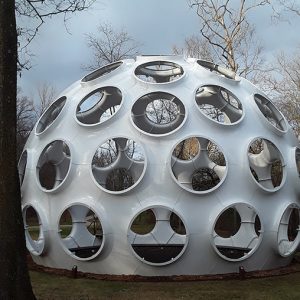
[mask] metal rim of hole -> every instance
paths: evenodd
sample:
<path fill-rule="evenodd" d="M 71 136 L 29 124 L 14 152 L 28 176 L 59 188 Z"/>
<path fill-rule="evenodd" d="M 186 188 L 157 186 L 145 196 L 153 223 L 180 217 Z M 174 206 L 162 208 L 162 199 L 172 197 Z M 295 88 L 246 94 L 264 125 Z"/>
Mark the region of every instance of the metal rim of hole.
<path fill-rule="evenodd" d="M 211 238 L 211 244 L 216 253 L 223 259 L 230 262 L 237 262 L 242 261 L 247 259 L 255 253 L 262 242 L 264 230 L 262 222 L 258 214 L 256 209 L 251 205 L 244 202 L 239 202 L 231 204 L 230 205 L 222 209 L 218 214 L 213 224 Z M 257 241 L 256 245 L 245 255 L 241 257 L 236 259 L 230 258 L 221 253 L 218 249 L 215 242 L 216 235 L 215 231 L 215 227 L 217 222 L 220 217 L 226 210 L 230 208 L 234 208 L 238 211 L 236 207 L 240 205 L 241 206 L 245 206 L 252 210 L 253 215 L 256 214 L 253 217 L 253 230 L 252 232 L 254 236 L 254 232 L 257 237 L 258 237 Z M 259 232 L 259 236 L 258 236 L 257 235 L 255 229 L 255 220 L 256 216 L 258 216 L 260 223 L 261 228 L 260 228 Z M 238 231 L 235 235 L 236 236 L 241 229 L 243 221 L 243 217 L 240 212 L 238 212 L 240 216 L 241 220 L 241 225 Z M 249 223 L 249 219 L 245 218 L 245 223 Z M 250 239 L 250 242 L 254 241 Z M 231 238 L 233 237 L 229 238 L 227 239 L 233 239 Z M 241 247 L 237 247 L 235 248 L 239 248 Z"/>
<path fill-rule="evenodd" d="M 271 100 L 270 100 L 266 97 L 260 94 L 257 93 L 252 95 L 255 103 L 255 106 L 259 113 L 259 115 L 263 117 L 264 121 L 270 128 L 274 130 L 275 128 L 275 132 L 281 134 L 285 134 L 288 130 L 287 122 L 285 118 L 282 113 L 278 110 Z M 265 106 L 268 111 L 272 113 L 272 119 L 275 121 L 276 125 L 271 121 L 268 119 L 267 112 L 264 113 L 261 106 Z M 263 102 L 265 103 L 260 103 Z"/>
<path fill-rule="evenodd" d="M 189 232 L 185 221 L 183 217 L 180 213 L 173 209 L 163 205 L 152 205 L 144 208 L 136 213 L 135 214 L 131 220 L 128 227 L 127 232 L 128 232 L 127 236 L 128 236 L 127 240 L 130 246 L 131 250 L 135 257 L 141 261 L 142 262 L 151 266 L 158 266 L 156 267 L 165 266 L 171 264 L 179 260 L 185 252 L 188 245 L 189 239 Z M 175 213 L 181 220 L 185 228 L 186 233 L 185 234 L 185 241 L 184 245 L 182 249 L 176 257 L 172 259 L 165 262 L 159 263 L 154 263 L 146 260 L 139 256 L 135 251 L 132 246 L 132 243 L 128 240 L 131 229 L 132 224 L 137 217 L 142 213 L 150 209 L 156 209 L 154 208 L 159 208 L 170 211 L 170 217 L 172 213 Z M 156 224 L 155 224 L 154 229 L 156 225 Z M 156 222 L 157 223 L 157 219 Z"/>
<path fill-rule="evenodd" d="M 79 202 L 75 202 L 63 208 L 62 212 L 59 214 L 57 222 L 57 234 L 58 238 L 63 250 L 64 250 L 66 254 L 75 259 L 79 261 L 89 261 L 94 259 L 98 257 L 101 253 L 102 252 L 106 242 L 106 235 L 104 227 L 103 220 L 100 216 L 99 212 L 97 211 L 96 207 L 92 207 L 89 205 Z M 60 226 L 61 217 L 63 216 L 64 212 L 75 206 L 81 206 L 93 212 L 97 217 L 100 223 L 103 232 L 101 244 L 98 250 L 93 255 L 84 258 L 77 256 L 71 252 L 68 248 L 64 243 L 60 233 Z M 83 219 L 81 223 L 86 223 Z M 73 218 L 72 221 L 72 230 L 73 228 Z M 69 213 L 72 219 L 72 215 L 69 211 Z M 72 231 L 71 231 L 69 235 L 71 235 Z"/>
<path fill-rule="evenodd" d="M 29 252 L 35 256 L 39 256 L 43 254 L 45 252 L 46 246 L 47 235 L 45 233 L 45 226 L 46 226 L 45 222 L 46 222 L 45 218 L 42 218 L 40 213 L 33 204 L 27 204 L 22 208 L 22 213 L 25 230 L 26 246 Z M 33 240 L 30 234 L 27 229 L 29 227 L 27 224 L 27 211 L 30 207 L 31 208 L 33 209 L 38 219 L 39 225 L 39 235 L 38 240 L 41 240 L 41 246 L 39 250 L 37 245 L 38 241 Z"/>
<path fill-rule="evenodd" d="M 51 126 L 60 116 L 61 115 L 64 108 L 67 100 L 67 96 L 62 96 L 53 102 L 45 111 L 38 120 L 35 127 L 35 133 L 37 136 L 42 134 L 51 127 Z M 56 114 L 53 119 L 51 119 L 54 112 Z"/>
<path fill-rule="evenodd" d="M 300 219 L 300 208 L 297 203 L 293 203 L 291 204 L 290 204 L 286 207 L 281 215 L 278 227 L 277 236 L 277 249 L 280 256 L 284 257 L 288 257 L 292 255 L 297 249 L 299 247 L 300 241 L 300 224 L 298 224 L 298 232 L 296 237 L 293 241 L 289 241 L 287 232 L 290 219 L 293 208 L 298 210 L 298 216 Z M 280 247 L 280 243 L 283 242 L 287 242 L 288 244 L 285 248 L 283 252 L 281 248 Z M 286 224 L 287 226 L 286 231 L 285 228 Z"/>
<path fill-rule="evenodd" d="M 223 183 L 225 180 L 227 176 L 228 170 L 228 161 L 226 157 L 222 148 L 213 140 L 207 137 L 202 135 L 197 136 L 191 135 L 193 136 L 188 136 L 175 144 L 175 145 L 172 149 L 170 155 L 169 170 L 172 178 L 178 186 L 187 191 L 194 194 L 207 194 L 212 192 L 219 188 Z M 221 177 L 219 183 L 210 189 L 201 191 L 194 190 L 185 186 L 179 182 L 175 175 L 173 171 L 173 168 L 176 163 L 177 160 L 183 162 L 184 165 L 186 162 L 191 163 L 194 159 L 198 159 L 200 155 L 201 151 L 201 143 L 199 142 L 200 146 L 199 151 L 195 157 L 193 159 L 185 161 L 179 159 L 173 155 L 175 148 L 182 142 L 191 138 L 203 139 L 212 145 L 216 146 L 219 151 L 222 155 L 224 159 L 225 163 L 225 172 L 222 178 Z M 208 166 L 204 166 L 194 170 L 195 171 L 199 169 L 205 168 L 209 168 Z M 211 159 L 210 159 L 213 164 L 218 165 Z M 172 159 L 176 160 L 174 161 L 176 162 L 172 163 Z M 194 173 L 194 172 L 191 172 L 191 176 Z"/>
<path fill-rule="evenodd" d="M 300 148 L 298 147 L 296 147 L 295 150 L 295 162 L 298 175 L 299 179 L 300 177 Z"/>
<path fill-rule="evenodd" d="M 223 77 L 233 82 L 234 81 L 239 82 L 240 80 L 240 79 L 235 72 L 223 66 L 221 66 L 210 61 L 198 59 L 196 64 L 205 69 L 208 70 L 213 73 L 215 72 L 215 74 Z"/>
<path fill-rule="evenodd" d="M 262 137 L 258 137 L 253 139 L 250 141 L 247 152 L 249 170 L 251 177 L 257 186 L 258 186 L 263 190 L 269 192 L 275 192 L 282 188 L 286 180 L 286 175 L 287 177 L 286 171 L 286 167 L 284 159 L 282 154 L 278 148 L 274 143 L 267 139 Z M 250 162 L 250 149 L 253 144 L 258 140 L 262 140 L 263 143 L 264 141 L 268 144 L 269 143 L 276 150 L 279 157 L 280 157 L 280 161 L 282 170 L 282 175 L 280 183 L 281 184 L 277 186 L 272 188 L 268 188 L 259 183 L 259 179 L 256 178 L 257 174 L 255 170 L 251 167 Z M 270 173 L 270 178 L 269 178 L 272 182 L 272 174 Z M 271 166 L 271 169 L 272 167 L 273 163 Z M 271 172 L 272 169 L 269 171 Z M 279 159 L 276 160 L 279 161 Z M 261 150 L 260 153 L 262 152 Z M 254 175 L 253 173 L 254 170 Z"/>
<path fill-rule="evenodd" d="M 24 185 L 23 184 L 26 173 L 26 169 L 28 158 L 28 153 L 26 149 L 22 151 L 22 153 L 19 160 L 18 164 L 18 168 L 19 178 L 20 186 Z"/>
<path fill-rule="evenodd" d="M 101 142 L 93 152 L 94 153 L 91 161 L 90 168 L 90 175 L 92 179 L 96 185 L 98 187 L 103 191 L 110 194 L 124 194 L 130 191 L 138 186 L 142 180 L 145 174 L 147 167 L 147 159 L 145 150 L 141 143 L 134 140 L 127 136 L 116 136 L 109 138 Z M 108 141 L 118 139 L 125 139 L 128 141 L 132 141 L 138 144 L 139 147 L 142 152 L 143 160 L 139 160 L 143 162 L 143 169 L 139 176 L 139 177 L 132 185 L 127 188 L 123 190 L 116 191 L 110 190 L 106 188 L 99 183 L 95 177 L 93 169 L 93 160 L 96 153 L 100 147 Z M 106 166 L 98 168 L 104 170 L 108 168 L 110 168 L 112 172 L 115 169 L 110 166 L 115 163 L 116 163 L 117 157 L 113 162 Z M 131 158 L 128 158 L 133 160 L 131 161 L 136 161 L 135 159 Z M 126 152 L 124 152 L 126 156 L 127 156 Z M 115 168 L 118 169 L 120 168 Z"/>
<path fill-rule="evenodd" d="M 72 153 L 70 145 L 66 140 L 58 139 L 56 140 L 54 140 L 46 145 L 43 149 L 39 156 L 39 158 L 36 167 L 36 180 L 39 187 L 42 191 L 48 193 L 55 192 L 61 188 L 63 188 L 62 187 L 66 181 L 71 171 L 73 157 L 72 159 Z M 63 180 L 56 186 L 50 189 L 48 189 L 42 186 L 42 184 L 40 182 L 40 173 L 39 175 L 40 170 L 44 164 L 40 167 L 38 166 L 40 162 L 42 159 L 42 157 L 52 144 L 57 143 L 55 142 L 60 142 L 64 144 L 67 148 L 70 154 L 70 159 L 68 165 L 68 169 L 65 175 Z M 57 175 L 57 171 L 55 170 L 56 173 L 55 176 Z"/>
<path fill-rule="evenodd" d="M 75 118 L 76 122 L 82 126 L 89 127 L 101 125 L 110 120 L 117 115 L 121 108 L 123 104 L 123 92 L 118 88 L 114 86 L 102 86 L 104 87 L 99 87 L 93 90 L 81 99 L 76 107 Z M 97 93 L 102 93 L 101 98 L 91 107 L 87 109 L 80 113 L 80 106 L 86 102 Z M 115 91 L 113 102 L 114 105 L 108 106 L 105 110 L 101 108 L 105 102 L 106 99 L 103 99 L 106 92 L 111 89 Z M 83 114 L 94 114 L 96 119 L 100 120 L 95 122 L 90 123 L 79 120 L 79 118 L 85 118 Z M 116 110 L 108 117 L 105 120 L 101 121 L 102 116 L 110 109 L 115 109 L 116 105 L 117 106 Z M 112 96 L 112 94 L 108 93 L 108 96 Z"/>
<path fill-rule="evenodd" d="M 140 81 L 144 83 L 151 84 L 168 84 L 176 82 L 184 77 L 185 75 L 184 69 L 178 64 L 174 62 L 168 61 L 160 61 L 154 60 L 156 61 L 152 61 L 145 63 L 144 63 L 136 67 L 134 71 L 134 76 Z M 158 82 L 154 79 L 155 73 L 154 75 L 155 70 L 146 68 L 149 67 L 153 67 L 156 66 L 166 66 L 173 67 L 173 68 L 165 70 L 156 70 L 157 72 L 161 72 L 161 75 L 158 75 L 158 77 L 166 77 L 165 80 L 168 76 L 169 77 L 168 81 L 164 81 Z M 151 81 L 144 80 L 142 76 L 148 77 L 152 77 L 153 81 L 149 80 Z M 172 80 L 169 79 L 173 76 L 177 76 L 179 77 Z M 165 75 L 163 73 L 170 73 Z M 138 77 L 141 76 L 142 78 Z"/>
<path fill-rule="evenodd" d="M 239 124 L 243 120 L 245 115 L 245 111 L 241 102 L 236 95 L 235 95 L 230 91 L 224 87 L 212 84 L 204 84 L 206 85 L 202 85 L 196 89 L 194 98 L 194 102 L 197 108 L 197 109 L 204 117 L 217 124 L 220 124 L 224 126 L 231 126 Z M 205 90 L 204 89 L 207 88 L 219 88 L 218 93 L 221 93 L 221 95 L 224 101 L 224 104 L 219 101 L 220 103 L 220 108 L 210 104 L 209 103 L 199 104 L 197 100 L 197 92 L 201 89 Z M 231 121 L 227 123 L 224 121 L 219 121 L 210 116 L 210 113 L 205 113 L 205 111 L 210 110 L 215 110 L 215 114 L 219 115 L 217 116 L 222 116 L 225 120 L 226 116 L 227 115 L 222 111 L 226 109 L 227 106 L 229 112 L 233 113 L 230 110 L 231 106 L 234 109 L 236 114 L 239 114 L 239 110 L 241 113 L 232 123 Z M 228 93 L 228 97 L 232 98 L 237 104 L 238 108 L 237 106 L 230 103 L 230 99 L 226 100 L 222 92 Z M 199 107 L 202 105 L 209 105 L 212 107 L 210 108 L 203 108 Z"/>
<path fill-rule="evenodd" d="M 112 63 L 95 70 L 85 76 L 81 79 L 81 82 L 86 83 L 92 81 L 101 77 L 109 74 L 120 67 L 123 63 L 122 61 L 118 61 L 113 63 Z"/>
<path fill-rule="evenodd" d="M 185 124 L 187 117 L 188 113 L 183 103 L 179 98 L 172 94 L 165 92 L 160 91 L 156 91 L 140 96 L 133 104 L 131 108 L 131 122 L 134 127 L 140 132 L 149 136 L 158 137 L 166 136 L 171 134 L 177 131 Z M 146 109 L 147 105 L 155 100 L 164 100 L 173 102 L 177 107 L 178 112 L 176 117 L 173 121 L 166 124 L 156 124 L 147 118 L 146 113 Z M 136 111 L 139 109 L 140 111 Z"/>

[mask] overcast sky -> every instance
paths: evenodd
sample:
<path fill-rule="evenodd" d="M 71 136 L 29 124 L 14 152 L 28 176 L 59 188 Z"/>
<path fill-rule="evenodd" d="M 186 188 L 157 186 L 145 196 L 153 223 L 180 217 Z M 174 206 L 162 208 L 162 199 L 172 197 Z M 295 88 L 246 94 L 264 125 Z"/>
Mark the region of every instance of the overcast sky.
<path fill-rule="evenodd" d="M 97 2 L 90 10 L 73 15 L 67 24 L 69 34 L 65 29 L 62 17 L 48 20 L 30 46 L 30 50 L 35 54 L 32 70 L 28 71 L 23 71 L 19 83 L 25 95 L 34 96 L 38 83 L 47 82 L 54 85 L 59 93 L 72 83 L 84 76 L 86 72 L 80 67 L 91 59 L 91 53 L 86 44 L 85 33 L 97 33 L 97 26 L 102 22 L 110 22 L 115 29 L 124 28 L 133 38 L 142 44 L 141 50 L 142 54 L 171 54 L 173 45 L 182 45 L 185 38 L 193 34 L 197 34 L 199 29 L 199 21 L 195 10 L 188 7 L 187 0 L 103 0 Z M 282 50 L 291 51 L 300 44 L 299 30 L 300 26 L 300 18 L 293 18 L 290 23 L 282 22 L 277 25 L 271 22 L 268 9 L 263 7 L 250 16 L 250 21 L 256 24 L 258 37 L 262 41 L 267 59 L 271 59 L 271 55 Z"/>

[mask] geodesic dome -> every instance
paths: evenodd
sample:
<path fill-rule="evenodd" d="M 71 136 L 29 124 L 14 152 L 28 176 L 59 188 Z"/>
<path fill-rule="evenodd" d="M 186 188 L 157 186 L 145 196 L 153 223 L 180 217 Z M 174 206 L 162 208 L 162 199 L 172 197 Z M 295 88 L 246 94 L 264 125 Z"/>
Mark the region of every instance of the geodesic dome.
<path fill-rule="evenodd" d="M 299 170 L 300 151 L 297 141 L 285 119 L 266 95 L 248 81 L 222 67 L 206 61 L 176 56 L 141 56 L 136 58 L 117 62 L 94 71 L 69 87 L 51 105 L 40 118 L 29 138 L 20 159 L 19 168 L 22 196 L 22 205 L 27 247 L 36 263 L 49 267 L 69 269 L 76 265 L 80 271 L 102 274 L 137 274 L 147 276 L 215 274 L 237 272 L 241 265 L 248 271 L 269 269 L 288 265 L 299 243 Z"/>

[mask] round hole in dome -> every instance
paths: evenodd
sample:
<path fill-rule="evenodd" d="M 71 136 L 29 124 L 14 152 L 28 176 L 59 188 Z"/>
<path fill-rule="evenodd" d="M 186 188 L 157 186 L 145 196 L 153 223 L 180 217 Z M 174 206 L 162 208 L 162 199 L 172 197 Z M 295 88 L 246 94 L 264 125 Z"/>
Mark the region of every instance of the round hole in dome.
<path fill-rule="evenodd" d="M 53 191 L 63 184 L 67 176 L 71 166 L 71 155 L 69 147 L 66 142 L 61 140 L 57 140 L 50 143 L 45 147 L 40 156 L 37 164 L 36 171 L 38 182 L 44 191 Z"/>
<path fill-rule="evenodd" d="M 148 83 L 166 83 L 178 80 L 179 79 L 183 76 L 184 72 L 183 68 L 179 65 L 175 63 L 166 61 L 154 61 L 146 63 L 145 63 L 139 66 L 135 69 L 135 75 L 141 80 Z"/>
<path fill-rule="evenodd" d="M 286 257 L 291 255 L 298 247 L 300 240 L 300 236 L 299 232 L 300 228 L 300 223 L 299 218 L 300 220 L 299 207 L 295 204 L 290 204 L 285 210 L 281 218 L 278 230 L 278 235 L 277 239 L 278 245 L 278 249 L 281 256 Z"/>
<path fill-rule="evenodd" d="M 79 260 L 90 260 L 98 256 L 103 248 L 105 235 L 104 234 L 101 221 L 99 217 L 93 209 L 81 204 L 77 204 L 69 207 L 63 212 L 59 220 L 58 230 L 62 245 L 65 251 L 70 255 Z"/>
<path fill-rule="evenodd" d="M 92 81 L 93 80 L 110 73 L 111 72 L 115 70 L 121 66 L 123 62 L 119 61 L 121 62 L 116 62 L 105 66 L 98 69 L 85 76 L 81 81 L 84 82 Z"/>
<path fill-rule="evenodd" d="M 233 71 L 227 68 L 214 63 L 209 61 L 201 60 L 197 60 L 197 63 L 202 67 L 218 75 L 221 75 L 226 77 L 227 78 L 235 80 L 236 78 L 236 73 Z"/>
<path fill-rule="evenodd" d="M 92 171 L 93 177 L 99 187 L 107 192 L 116 193 L 121 193 L 129 190 L 138 184 L 141 180 L 144 174 L 146 166 L 146 163 L 144 151 L 140 144 L 136 143 L 134 140 L 122 137 L 117 137 L 108 140 L 98 147 L 92 161 Z"/>
<path fill-rule="evenodd" d="M 215 85 L 205 85 L 197 89 L 195 98 L 197 106 L 202 114 L 214 121 L 226 125 L 231 125 L 236 124 L 242 120 L 244 114 L 242 104 L 235 95 L 228 90 L 223 87 Z"/>
<path fill-rule="evenodd" d="M 283 115 L 282 114 L 269 99 L 266 98 L 261 95 L 255 93 L 254 98 L 255 102 L 258 108 L 264 117 L 265 120 L 275 128 L 281 132 L 286 132 L 287 130 L 287 123 Z"/>
<path fill-rule="evenodd" d="M 23 212 L 23 220 L 25 228 L 26 245 L 28 250 L 34 255 L 40 255 L 44 252 L 45 244 L 45 238 L 44 234 L 43 225 L 39 214 L 33 206 L 29 205 L 28 205 L 24 207 Z"/>
<path fill-rule="evenodd" d="M 237 203 L 226 208 L 220 213 L 215 222 L 213 230 L 213 246 L 217 253 L 223 258 L 230 261 L 241 261 L 253 254 L 259 245 L 262 239 L 262 230 L 259 217 L 254 208 L 244 203 Z"/>
<path fill-rule="evenodd" d="M 156 222 L 156 218 L 152 210 L 150 209 L 148 209 L 144 211 L 137 216 L 132 223 L 130 228 L 132 232 L 133 232 L 140 235 L 148 234 L 154 229 Z"/>
<path fill-rule="evenodd" d="M 28 154 L 27 156 L 27 152 L 25 149 L 21 155 L 18 165 L 18 169 L 20 185 L 22 186 L 24 179 L 26 170 L 27 160 Z"/>
<path fill-rule="evenodd" d="M 145 224 L 147 224 L 145 217 L 150 216 L 148 215 L 144 215 L 144 210 L 136 216 L 131 223 L 128 232 L 128 239 L 134 253 L 142 262 L 155 266 L 163 266 L 175 262 L 184 252 L 188 241 L 185 224 L 178 215 L 169 209 L 164 207 L 156 206 L 157 207 L 152 207 L 146 210 L 147 214 L 150 209 L 154 215 L 154 219 L 151 213 L 151 227 L 145 228 Z M 141 221 L 139 225 L 143 227 L 142 233 L 134 231 L 133 225 L 140 217 L 144 217 L 144 221 Z"/>
<path fill-rule="evenodd" d="M 270 191 L 276 191 L 283 185 L 286 171 L 285 166 L 282 155 L 278 149 L 273 143 L 266 139 L 261 138 L 257 138 L 251 142 L 248 151 L 248 155 L 249 167 L 252 177 L 259 186 L 265 190 Z"/>
<path fill-rule="evenodd" d="M 36 129 L 35 130 L 36 134 L 40 134 L 44 132 L 47 128 L 49 128 L 51 124 L 55 121 L 61 112 L 65 105 L 67 98 L 63 96 L 51 104 L 49 108 L 44 112 L 37 123 Z"/>
<path fill-rule="evenodd" d="M 204 137 L 190 137 L 175 145 L 175 146 L 172 152 L 171 163 L 172 176 L 176 183 L 187 191 L 198 194 L 205 193 L 212 191 L 219 187 L 225 179 L 227 172 L 227 167 L 226 160 L 223 153 L 215 143 Z M 187 159 L 182 159 L 185 155 Z M 189 157 L 189 153 L 193 154 Z"/>
<path fill-rule="evenodd" d="M 163 92 L 154 92 L 145 95 L 141 97 L 136 101 L 132 107 L 131 112 L 132 120 L 135 126 L 144 133 L 151 135 L 166 135 L 171 133 L 180 128 L 186 118 L 186 113 L 185 108 L 182 102 L 175 96 L 171 94 Z"/>
<path fill-rule="evenodd" d="M 90 93 L 81 100 L 77 107 L 76 112 L 76 119 L 83 125 L 93 125 L 100 124 L 110 119 L 119 109 L 121 105 L 122 99 L 122 94 L 119 89 L 115 87 L 108 86 L 106 87 L 98 88 Z"/>

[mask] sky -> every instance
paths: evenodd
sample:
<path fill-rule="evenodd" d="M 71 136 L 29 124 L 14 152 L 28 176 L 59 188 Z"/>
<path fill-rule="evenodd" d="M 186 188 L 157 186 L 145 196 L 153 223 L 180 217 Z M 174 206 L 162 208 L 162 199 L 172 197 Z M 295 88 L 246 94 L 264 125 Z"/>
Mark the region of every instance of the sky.
<path fill-rule="evenodd" d="M 55 17 L 46 21 L 38 35 L 31 44 L 29 49 L 34 55 L 32 62 L 32 67 L 29 71 L 23 70 L 18 83 L 24 94 L 30 97 L 36 97 L 36 91 L 39 84 L 46 82 L 54 86 L 59 93 L 75 81 L 81 79 L 87 72 L 83 70 L 82 66 L 90 61 L 92 55 L 90 50 L 87 46 L 86 33 L 97 35 L 97 26 L 104 22 L 109 23 L 117 30 L 124 29 L 137 41 L 142 44 L 140 48 L 141 54 L 171 54 L 173 45 L 182 45 L 188 36 L 197 35 L 199 31 L 199 21 L 195 9 L 189 8 L 187 0 L 104 0 L 96 2 L 92 8 L 87 11 L 73 14 L 67 23 L 67 31 L 62 17 Z M 300 44 L 300 38 L 296 28 L 300 28 L 300 18 L 293 18 L 288 22 L 281 22 L 275 25 L 270 18 L 270 11 L 266 8 L 261 8 L 249 16 L 250 21 L 256 25 L 258 37 L 262 42 L 267 60 L 271 60 L 274 54 L 284 50 L 291 52 Z"/>

